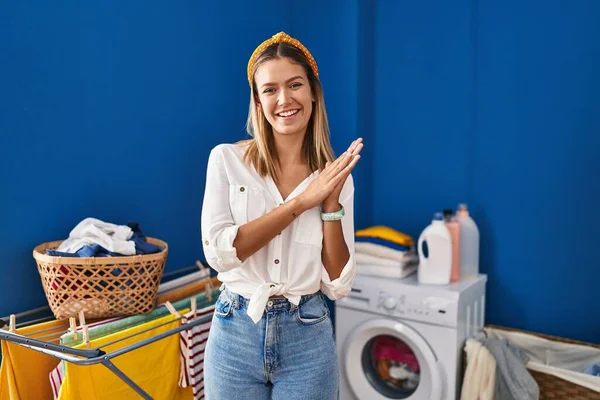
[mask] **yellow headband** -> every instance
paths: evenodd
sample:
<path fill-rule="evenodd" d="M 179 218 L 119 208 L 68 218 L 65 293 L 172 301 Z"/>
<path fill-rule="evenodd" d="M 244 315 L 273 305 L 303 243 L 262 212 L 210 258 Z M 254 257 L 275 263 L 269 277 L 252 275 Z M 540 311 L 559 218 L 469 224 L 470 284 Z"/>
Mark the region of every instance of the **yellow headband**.
<path fill-rule="evenodd" d="M 249 84 L 252 86 L 252 70 L 257 56 L 267 47 L 275 43 L 287 43 L 301 50 L 307 59 L 312 70 L 316 77 L 318 77 L 318 70 L 317 65 L 313 57 L 306 47 L 302 45 L 302 43 L 296 39 L 291 37 L 284 32 L 280 32 L 266 40 L 257 47 L 252 54 L 248 63 L 247 71 Z"/>

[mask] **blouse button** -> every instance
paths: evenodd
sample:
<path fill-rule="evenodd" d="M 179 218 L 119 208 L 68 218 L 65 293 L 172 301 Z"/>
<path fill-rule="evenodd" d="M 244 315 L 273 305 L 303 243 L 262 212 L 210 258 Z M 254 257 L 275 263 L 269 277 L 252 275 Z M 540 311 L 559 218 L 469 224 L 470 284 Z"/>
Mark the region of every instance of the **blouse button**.
<path fill-rule="evenodd" d="M 275 259 L 274 262 L 275 264 L 279 264 L 280 261 L 277 259 Z"/>
<path fill-rule="evenodd" d="M 204 243 L 205 245 L 209 245 L 209 241 L 207 240 L 205 240 Z"/>
<path fill-rule="evenodd" d="M 240 187 L 240 192 L 244 192 L 245 190 L 245 188 L 244 187 Z"/>

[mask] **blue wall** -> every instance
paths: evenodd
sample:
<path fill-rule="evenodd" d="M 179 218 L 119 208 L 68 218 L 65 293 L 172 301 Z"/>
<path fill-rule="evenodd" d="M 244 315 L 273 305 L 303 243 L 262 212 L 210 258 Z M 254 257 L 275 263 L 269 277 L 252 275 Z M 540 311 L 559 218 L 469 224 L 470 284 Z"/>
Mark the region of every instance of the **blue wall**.
<path fill-rule="evenodd" d="M 199 240 L 199 220 L 208 151 L 215 144 L 243 138 L 248 96 L 245 68 L 249 54 L 260 41 L 282 29 L 304 41 L 319 63 L 327 101 L 334 148 L 339 153 L 356 137 L 364 136 L 367 147 L 356 171 L 357 227 L 384 223 L 418 237 L 434 211 L 467 201 L 482 233 L 481 270 L 489 274 L 487 322 L 591 341 L 600 342 L 600 314 L 593 309 L 600 280 L 593 244 L 600 235 L 600 218 L 594 207 L 600 198 L 600 185 L 594 174 L 600 170 L 600 128 L 599 27 L 600 5 L 596 2 L 510 2 L 499 8 L 486 0 L 464 0 L 456 2 L 337 1 L 324 3 L 309 0 L 300 7 L 265 1 L 214 4 L 144 2 L 85 5 L 75 2 L 50 7 L 46 4 L 8 4 L 0 15 L 0 172 L 1 267 L 0 316 L 45 304 L 31 249 L 39 243 L 64 238 L 77 222 L 88 215 L 115 222 L 139 221 L 147 234 L 170 242 L 168 269 L 177 269 L 203 257 Z"/>
<path fill-rule="evenodd" d="M 249 95 L 246 73 L 247 60 L 258 41 L 289 25 L 287 11 L 276 1 L 224 3 L 189 2 L 169 3 L 157 1 L 83 3 L 75 1 L 58 4 L 36 2 L 6 2 L 0 15 L 0 178 L 2 189 L 0 200 L 0 252 L 2 259 L 0 270 L 0 316 L 45 304 L 45 299 L 31 252 L 40 243 L 64 238 L 81 219 L 90 216 L 117 223 L 138 220 L 145 234 L 166 240 L 170 246 L 167 269 L 174 270 L 189 265 L 202 256 L 199 226 L 208 152 L 217 143 L 243 139 Z"/>
<path fill-rule="evenodd" d="M 597 210 L 600 185 L 597 175 L 600 170 L 600 75 L 600 29 L 596 21 L 600 15 L 600 3 L 594 1 L 564 2 L 498 2 L 465 0 L 454 2 L 378 2 L 376 7 L 375 86 L 375 126 L 372 211 L 374 223 L 388 223 L 417 237 L 434 211 L 467 201 L 481 232 L 481 270 L 489 275 L 486 322 L 596 342 L 600 342 L 600 313 L 595 309 L 600 283 L 600 271 L 595 244 L 600 236 L 600 215 Z"/>

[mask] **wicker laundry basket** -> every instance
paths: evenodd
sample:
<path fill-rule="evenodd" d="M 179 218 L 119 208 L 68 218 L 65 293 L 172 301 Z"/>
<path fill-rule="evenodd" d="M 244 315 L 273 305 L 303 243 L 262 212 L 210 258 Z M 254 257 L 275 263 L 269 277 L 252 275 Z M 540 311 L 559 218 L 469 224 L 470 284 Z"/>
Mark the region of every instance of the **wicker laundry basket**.
<path fill-rule="evenodd" d="M 162 276 L 168 252 L 168 244 L 160 240 L 147 237 L 145 241 L 163 248 L 161 252 L 153 254 L 116 257 L 60 257 L 47 255 L 45 250 L 58 248 L 62 241 L 57 241 L 41 244 L 32 251 L 36 261 L 42 284 L 50 307 L 56 318 L 60 320 L 75 317 L 82 311 L 87 318 L 99 318 L 147 313 L 155 309 L 158 289 Z"/>
<path fill-rule="evenodd" d="M 529 369 L 528 370 L 538 385 L 540 390 L 540 400 L 600 400 L 600 393 L 590 389 L 552 375 Z M 600 345 L 553 336 L 549 335 L 500 326 L 492 325 L 486 325 L 486 328 L 496 329 L 511 332 L 517 332 L 531 335 L 557 342 L 587 346 L 600 349 Z M 466 356 L 463 351 L 464 358 L 463 359 L 463 373 L 466 368 Z"/>

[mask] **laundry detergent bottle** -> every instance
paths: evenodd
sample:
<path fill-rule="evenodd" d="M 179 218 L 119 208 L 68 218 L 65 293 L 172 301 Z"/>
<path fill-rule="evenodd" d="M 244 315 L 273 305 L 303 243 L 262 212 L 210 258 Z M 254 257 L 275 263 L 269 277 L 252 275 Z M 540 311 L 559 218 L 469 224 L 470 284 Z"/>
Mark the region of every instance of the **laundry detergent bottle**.
<path fill-rule="evenodd" d="M 460 225 L 460 271 L 461 277 L 467 277 L 478 276 L 479 272 L 479 256 L 480 236 L 478 228 L 475 222 L 470 216 L 466 204 L 459 204 L 456 214 L 456 218 Z"/>
<path fill-rule="evenodd" d="M 450 232 L 452 243 L 452 259 L 451 282 L 456 282 L 460 280 L 460 225 L 454 216 L 453 210 L 449 209 L 444 209 L 443 212 L 444 217 L 446 226 Z"/>
<path fill-rule="evenodd" d="M 451 234 L 445 223 L 443 213 L 434 213 L 434 217 L 431 224 L 424 229 L 418 240 L 418 252 L 419 256 L 418 279 L 419 283 L 424 284 L 435 284 L 444 285 L 450 283 L 452 267 L 452 245 Z M 427 257 L 424 252 L 424 245 L 427 244 Z"/>

